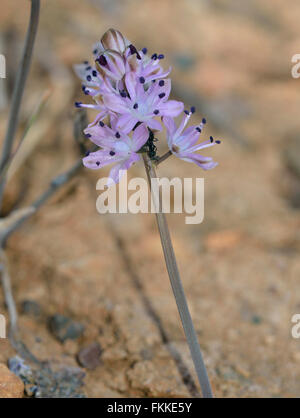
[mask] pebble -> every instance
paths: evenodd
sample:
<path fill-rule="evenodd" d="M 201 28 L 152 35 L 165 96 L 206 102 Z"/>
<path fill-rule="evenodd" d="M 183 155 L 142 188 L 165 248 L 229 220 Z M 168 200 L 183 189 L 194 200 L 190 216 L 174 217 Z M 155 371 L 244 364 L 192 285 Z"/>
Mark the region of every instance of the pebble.
<path fill-rule="evenodd" d="M 24 300 L 21 305 L 21 307 L 22 313 L 36 317 L 37 317 L 41 315 L 41 309 L 40 305 L 36 302 L 32 300 Z"/>
<path fill-rule="evenodd" d="M 83 333 L 85 328 L 84 325 L 69 318 L 63 315 L 57 314 L 50 318 L 49 323 L 49 327 L 52 334 L 61 342 L 65 342 L 68 338 L 74 340 L 80 337 Z"/>
<path fill-rule="evenodd" d="M 100 365 L 100 357 L 102 353 L 102 350 L 100 346 L 97 342 L 95 342 L 80 350 L 77 356 L 79 364 L 84 367 L 88 369 L 94 369 L 98 366 Z"/>

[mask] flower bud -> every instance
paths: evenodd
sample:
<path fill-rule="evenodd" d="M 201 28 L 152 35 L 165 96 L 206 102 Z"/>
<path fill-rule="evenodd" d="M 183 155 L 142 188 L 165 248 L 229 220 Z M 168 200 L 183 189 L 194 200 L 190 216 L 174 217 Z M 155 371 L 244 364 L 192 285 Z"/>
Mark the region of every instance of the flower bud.
<path fill-rule="evenodd" d="M 121 54 L 123 54 L 126 48 L 129 44 L 129 42 L 118 30 L 112 29 L 108 29 L 110 30 L 106 31 L 101 40 L 102 46 L 103 44 L 104 49 L 109 50 L 117 51 Z"/>

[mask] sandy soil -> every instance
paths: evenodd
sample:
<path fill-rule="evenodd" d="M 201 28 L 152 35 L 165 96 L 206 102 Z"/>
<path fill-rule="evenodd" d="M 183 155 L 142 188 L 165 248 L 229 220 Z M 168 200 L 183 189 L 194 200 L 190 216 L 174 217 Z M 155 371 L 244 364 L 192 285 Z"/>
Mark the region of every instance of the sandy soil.
<path fill-rule="evenodd" d="M 41 20 L 34 61 L 25 97 L 21 121 L 23 125 L 43 93 L 50 88 L 53 93 L 28 137 L 28 157 L 10 178 L 5 201 L 5 211 L 27 205 L 45 188 L 52 177 L 70 166 L 80 155 L 72 135 L 73 101 L 82 99 L 80 84 L 72 72 L 72 64 L 90 58 L 92 45 L 108 27 L 117 27 L 138 46 L 167 54 L 166 63 L 173 66 L 174 95 L 199 109 L 195 116 L 195 123 L 204 116 L 209 120 L 204 133 L 221 138 L 223 144 L 208 151 L 220 164 L 214 171 L 203 173 L 195 166 L 170 158 L 158 168 L 161 176 L 205 177 L 205 221 L 199 225 L 186 225 L 183 216 L 172 214 L 168 218 L 180 269 L 195 325 L 216 396 L 221 397 L 291 397 L 299 395 L 300 363 L 300 345 L 291 336 L 291 317 L 300 310 L 299 288 L 300 258 L 299 210 L 300 204 L 299 167 L 300 163 L 299 136 L 300 81 L 291 77 L 291 56 L 299 51 L 299 2 L 288 0 L 283 8 L 280 0 L 249 1 L 245 6 L 232 1 L 145 0 L 137 5 L 137 1 L 105 1 L 53 0 L 43 2 Z M 181 397 L 195 395 L 195 376 L 164 264 L 154 215 L 99 215 L 94 207 L 98 193 L 95 188 L 99 174 L 83 170 L 8 241 L 8 254 L 14 293 L 20 313 L 20 326 L 23 340 L 35 356 L 52 363 L 77 366 L 77 352 L 96 341 L 101 348 L 100 364 L 93 370 L 86 369 L 83 391 L 89 397 Z M 23 11 L 9 0 L 2 0 L 0 22 L 10 71 L 7 82 L 8 90 L 17 64 L 25 29 L 28 6 L 24 0 Z M 49 317 L 60 313 L 85 325 L 84 333 L 76 340 L 58 341 L 48 328 Z M 0 363 L 16 354 L 7 341 L 0 340 Z M 38 315 L 24 313 L 22 307 L 25 300 L 36 301 L 42 312 Z M 0 115 L 0 138 L 4 135 L 7 112 L 5 108 Z M 130 170 L 130 176 L 145 175 L 141 163 Z M 0 312 L 6 314 L 3 297 L 1 293 Z"/>

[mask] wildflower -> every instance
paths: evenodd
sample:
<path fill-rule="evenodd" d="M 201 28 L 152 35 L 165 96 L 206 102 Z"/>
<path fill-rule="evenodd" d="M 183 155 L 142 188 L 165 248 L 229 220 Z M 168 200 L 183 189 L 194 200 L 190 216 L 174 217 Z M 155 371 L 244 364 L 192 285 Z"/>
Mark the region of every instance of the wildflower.
<path fill-rule="evenodd" d="M 154 118 L 157 116 L 178 116 L 183 109 L 183 103 L 173 100 L 168 100 L 171 88 L 171 80 L 167 79 L 153 82 L 149 88 L 145 91 L 143 84 L 138 80 L 132 71 L 125 76 L 125 83 L 128 94 L 124 95 L 111 93 L 103 95 L 103 101 L 105 105 L 109 110 L 120 114 L 118 121 L 118 127 L 126 133 L 130 132 L 138 122 L 144 122 L 150 129 L 161 130 L 162 127 L 159 121 Z"/>
<path fill-rule="evenodd" d="M 106 125 L 101 121 L 97 125 L 91 126 L 85 129 L 84 133 L 89 135 L 89 139 L 103 149 L 88 154 L 83 160 L 85 167 L 92 169 L 98 169 L 110 164 L 115 164 L 110 171 L 107 186 L 116 183 L 120 180 L 120 170 L 128 170 L 131 166 L 131 165 L 140 160 L 140 155 L 137 153 L 146 142 L 148 138 L 149 134 L 148 130 L 144 124 L 142 124 L 135 129 L 131 138 L 123 132 L 116 129 L 116 120 L 113 120 L 111 124 L 113 128 Z"/>
<path fill-rule="evenodd" d="M 195 152 L 202 149 L 207 148 L 219 143 L 220 141 L 215 141 L 211 135 L 210 140 L 197 144 L 200 135 L 206 121 L 204 118 L 199 126 L 190 126 L 184 131 L 188 121 L 194 111 L 193 107 L 190 112 L 186 111 L 178 128 L 173 119 L 173 118 L 166 116 L 162 118 L 167 130 L 167 140 L 170 151 L 179 158 L 185 161 L 194 163 L 203 169 L 206 170 L 212 169 L 218 165 L 211 157 L 205 157 Z"/>

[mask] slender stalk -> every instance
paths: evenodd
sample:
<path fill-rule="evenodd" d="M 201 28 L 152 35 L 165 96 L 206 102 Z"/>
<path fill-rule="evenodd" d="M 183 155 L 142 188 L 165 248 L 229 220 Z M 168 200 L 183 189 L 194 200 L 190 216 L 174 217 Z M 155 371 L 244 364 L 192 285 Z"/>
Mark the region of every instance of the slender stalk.
<path fill-rule="evenodd" d="M 161 192 L 157 197 L 151 187 L 151 180 L 157 178 L 154 166 L 147 154 L 143 154 L 144 163 L 152 195 L 156 210 L 156 217 L 167 268 L 172 288 L 175 298 L 183 327 L 189 347 L 202 392 L 203 398 L 212 398 L 213 396 L 205 365 L 203 359 L 195 330 L 189 310 L 181 281 L 171 240 L 166 218 L 162 210 L 162 201 Z"/>
<path fill-rule="evenodd" d="M 2 170 L 7 161 L 10 156 L 17 128 L 20 108 L 26 82 L 30 67 L 33 49 L 37 31 L 39 16 L 40 4 L 40 0 L 31 0 L 31 13 L 29 25 L 26 37 L 25 45 L 20 65 L 18 71 L 12 97 L 11 107 L 8 125 L 3 147 L 2 154 L 0 160 L 0 170 Z M 3 195 L 5 184 L 5 177 L 1 179 L 0 186 L 0 208 L 2 204 Z"/>
<path fill-rule="evenodd" d="M 161 162 L 163 162 L 164 161 L 171 156 L 172 156 L 172 152 L 170 151 L 168 151 L 157 160 L 156 161 L 155 163 L 157 167 Z"/>

